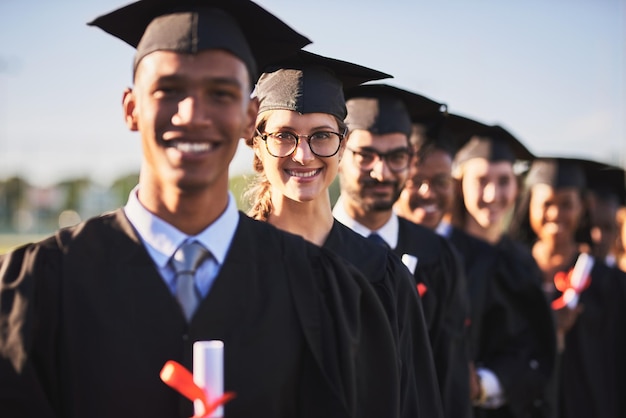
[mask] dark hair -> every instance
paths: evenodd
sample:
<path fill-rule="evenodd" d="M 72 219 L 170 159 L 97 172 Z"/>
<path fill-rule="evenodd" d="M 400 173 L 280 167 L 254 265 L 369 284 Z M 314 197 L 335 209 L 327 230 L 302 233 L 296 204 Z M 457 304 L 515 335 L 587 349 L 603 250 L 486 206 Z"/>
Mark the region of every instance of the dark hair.
<path fill-rule="evenodd" d="M 255 152 L 253 159 L 253 168 L 256 173 L 254 178 L 244 193 L 244 197 L 250 205 L 250 209 L 247 212 L 248 216 L 261 221 L 267 221 L 273 210 L 271 195 L 271 184 L 266 176 L 262 162 Z M 256 127 L 259 132 L 263 132 L 268 119 L 272 112 L 271 110 L 260 113 Z M 346 124 L 341 120 L 336 117 L 339 132 L 345 132 L 347 129 Z M 246 144 L 253 149 L 255 139 L 259 137 L 255 132 L 252 138 L 246 138 Z"/>
<path fill-rule="evenodd" d="M 509 235 L 514 239 L 519 241 L 528 247 L 532 247 L 538 238 L 530 224 L 530 201 L 532 194 L 532 186 L 527 186 L 524 190 L 519 202 L 515 209 L 509 229 Z M 591 223 L 587 199 L 587 194 L 585 189 L 577 188 L 583 207 L 583 213 L 580 219 L 575 232 L 574 239 L 578 244 L 583 244 L 592 245 L 591 234 Z"/>

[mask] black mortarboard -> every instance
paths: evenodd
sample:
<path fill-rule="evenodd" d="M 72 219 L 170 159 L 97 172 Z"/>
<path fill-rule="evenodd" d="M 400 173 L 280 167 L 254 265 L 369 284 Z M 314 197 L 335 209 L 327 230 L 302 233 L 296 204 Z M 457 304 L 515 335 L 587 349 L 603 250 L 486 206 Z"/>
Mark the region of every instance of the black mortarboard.
<path fill-rule="evenodd" d="M 257 66 L 288 56 L 312 41 L 296 32 L 275 16 L 253 2 L 248 0 L 141 0 L 94 19 L 89 25 L 96 26 L 126 42 L 137 49 L 134 64 L 134 69 L 145 55 L 158 50 L 170 50 L 185 53 L 193 53 L 208 49 L 221 49 L 229 51 L 245 63 L 253 81 L 257 76 Z"/>
<path fill-rule="evenodd" d="M 616 198 L 620 205 L 626 205 L 626 172 L 623 168 L 602 164 L 599 166 L 594 165 L 586 167 L 585 172 L 587 180 L 587 188 L 593 192 L 601 198 Z"/>
<path fill-rule="evenodd" d="M 431 120 L 444 111 L 447 106 L 424 96 L 399 88 L 384 84 L 367 84 L 348 89 L 345 92 L 347 103 L 348 115 L 345 120 L 350 130 L 363 129 L 376 134 L 383 134 L 399 132 L 411 136 L 412 124 Z"/>
<path fill-rule="evenodd" d="M 455 157 L 455 163 L 460 164 L 468 160 L 475 158 L 484 158 L 491 162 L 504 161 L 514 163 L 518 160 L 532 160 L 534 156 L 518 139 L 507 130 L 499 125 L 486 126 L 479 123 L 469 123 L 464 127 L 470 131 L 466 132 L 459 138 L 463 141 L 463 135 L 468 141 L 459 148 Z"/>
<path fill-rule="evenodd" d="M 333 115 L 343 121 L 347 114 L 343 89 L 356 86 L 364 82 L 392 77 L 387 74 L 365 67 L 351 63 L 322 56 L 305 51 L 300 51 L 292 57 L 271 65 L 266 68 L 258 81 L 253 96 L 259 97 L 260 107 L 259 112 L 275 109 L 283 109 L 295 111 L 302 114 L 309 113 L 325 113 Z"/>
<path fill-rule="evenodd" d="M 471 137 L 486 131 L 490 127 L 479 121 L 455 114 L 445 112 L 438 115 L 430 121 L 414 125 L 414 132 L 411 137 L 411 142 L 418 150 L 423 147 L 432 147 L 444 150 L 454 157 L 459 148 L 463 146 Z"/>
<path fill-rule="evenodd" d="M 585 189 L 587 186 L 587 178 L 586 173 L 592 170 L 603 168 L 603 164 L 593 161 L 575 158 L 553 157 L 542 157 L 534 160 L 526 177 L 526 185 L 531 186 L 537 184 L 546 184 L 554 188 L 558 188 L 573 187 L 579 189 Z"/>

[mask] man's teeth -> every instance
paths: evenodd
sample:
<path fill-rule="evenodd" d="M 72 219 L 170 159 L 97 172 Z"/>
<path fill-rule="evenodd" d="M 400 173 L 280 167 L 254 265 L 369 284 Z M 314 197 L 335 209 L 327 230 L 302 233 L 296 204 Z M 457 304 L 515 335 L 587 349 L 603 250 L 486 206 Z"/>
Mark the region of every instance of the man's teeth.
<path fill-rule="evenodd" d="M 209 143 L 203 142 L 177 142 L 173 145 L 178 151 L 189 153 L 200 152 L 204 152 L 209 151 L 213 149 L 213 145 Z"/>
<path fill-rule="evenodd" d="M 435 212 L 437 209 L 436 205 L 424 205 L 426 206 L 422 206 L 422 208 L 425 212 L 430 213 Z"/>
<path fill-rule="evenodd" d="M 317 174 L 319 170 L 314 170 L 306 172 L 294 171 L 288 171 L 288 174 L 291 176 L 305 178 L 311 177 Z"/>

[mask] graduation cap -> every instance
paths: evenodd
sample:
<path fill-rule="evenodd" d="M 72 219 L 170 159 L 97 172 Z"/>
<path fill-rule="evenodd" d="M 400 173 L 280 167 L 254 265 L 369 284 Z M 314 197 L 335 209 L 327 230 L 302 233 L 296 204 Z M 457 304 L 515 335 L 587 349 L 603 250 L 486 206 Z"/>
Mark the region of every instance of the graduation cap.
<path fill-rule="evenodd" d="M 376 134 L 383 134 L 400 132 L 410 136 L 412 131 L 412 124 L 431 121 L 447 110 L 446 105 L 421 95 L 399 88 L 384 84 L 367 84 L 348 89 L 345 92 L 348 114 L 345 121 L 351 130 L 358 129 L 364 129 Z"/>
<path fill-rule="evenodd" d="M 460 164 L 468 160 L 475 158 L 484 158 L 491 162 L 506 161 L 513 163 L 519 160 L 532 160 L 534 156 L 513 134 L 503 127 L 499 125 L 484 125 L 476 121 L 472 122 L 458 120 L 460 131 L 460 135 L 457 139 L 461 141 L 467 140 L 457 151 L 455 157 L 455 163 Z"/>
<path fill-rule="evenodd" d="M 296 32 L 275 16 L 253 2 L 248 0 L 141 0 L 101 16 L 89 23 L 126 42 L 137 49 L 133 67 L 135 71 L 139 61 L 149 53 L 159 50 L 167 50 L 185 53 L 193 53 L 208 49 L 221 49 L 231 52 L 245 63 L 253 80 L 257 78 L 257 66 L 284 57 L 311 43 L 309 39 Z"/>
<path fill-rule="evenodd" d="M 414 125 L 411 137 L 411 143 L 418 153 L 423 148 L 432 148 L 444 150 L 453 158 L 456 153 L 472 136 L 477 135 L 488 130 L 489 126 L 479 121 L 456 114 L 446 112 L 438 115 L 430 121 Z"/>
<path fill-rule="evenodd" d="M 348 62 L 330 58 L 304 51 L 298 51 L 294 56 L 271 65 L 266 68 L 257 82 L 253 95 L 259 98 L 260 106 L 259 112 L 275 109 L 283 109 L 295 111 L 302 114 L 309 113 L 325 113 L 333 115 L 343 121 L 347 114 L 343 89 L 356 86 L 364 82 L 392 77 L 388 74 Z"/>
<path fill-rule="evenodd" d="M 542 157 L 534 160 L 530 167 L 529 171 L 526 178 L 526 185 L 531 186 L 537 184 L 546 184 L 554 188 L 558 188 L 573 187 L 579 189 L 586 189 L 588 184 L 587 179 L 587 173 L 597 170 L 601 170 L 605 165 L 594 161 L 576 158 L 556 157 Z"/>
<path fill-rule="evenodd" d="M 617 200 L 620 205 L 626 205 L 626 171 L 622 168 L 604 164 L 599 165 L 586 166 L 585 172 L 587 181 L 587 188 L 599 197 L 603 199 L 609 199 L 613 198 Z"/>

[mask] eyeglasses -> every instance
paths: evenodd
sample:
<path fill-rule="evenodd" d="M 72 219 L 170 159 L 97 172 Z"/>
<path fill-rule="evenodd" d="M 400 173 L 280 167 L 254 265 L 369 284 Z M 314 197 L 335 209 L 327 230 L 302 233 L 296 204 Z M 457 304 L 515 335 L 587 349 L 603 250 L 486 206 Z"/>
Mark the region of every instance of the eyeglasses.
<path fill-rule="evenodd" d="M 320 131 L 314 132 L 309 135 L 300 135 L 287 131 L 282 131 L 271 133 L 261 134 L 257 128 L 256 132 L 259 137 L 265 142 L 266 148 L 270 155 L 279 158 L 287 157 L 293 154 L 298 146 L 299 142 L 302 138 L 306 139 L 310 149 L 313 154 L 319 157 L 330 157 L 336 154 L 345 135 L 331 131 Z"/>
<path fill-rule="evenodd" d="M 363 171 L 371 171 L 379 160 L 383 160 L 391 171 L 395 173 L 403 171 L 408 167 L 412 154 L 409 148 L 400 148 L 392 150 L 386 153 L 382 153 L 377 151 L 364 149 L 358 151 L 350 148 L 346 148 L 353 153 L 355 165 Z"/>
<path fill-rule="evenodd" d="M 405 184 L 405 188 L 414 190 L 423 191 L 423 188 L 426 184 L 430 189 L 440 191 L 446 191 L 452 182 L 452 177 L 447 175 L 441 175 L 426 179 L 422 179 L 416 178 L 408 179 Z"/>

